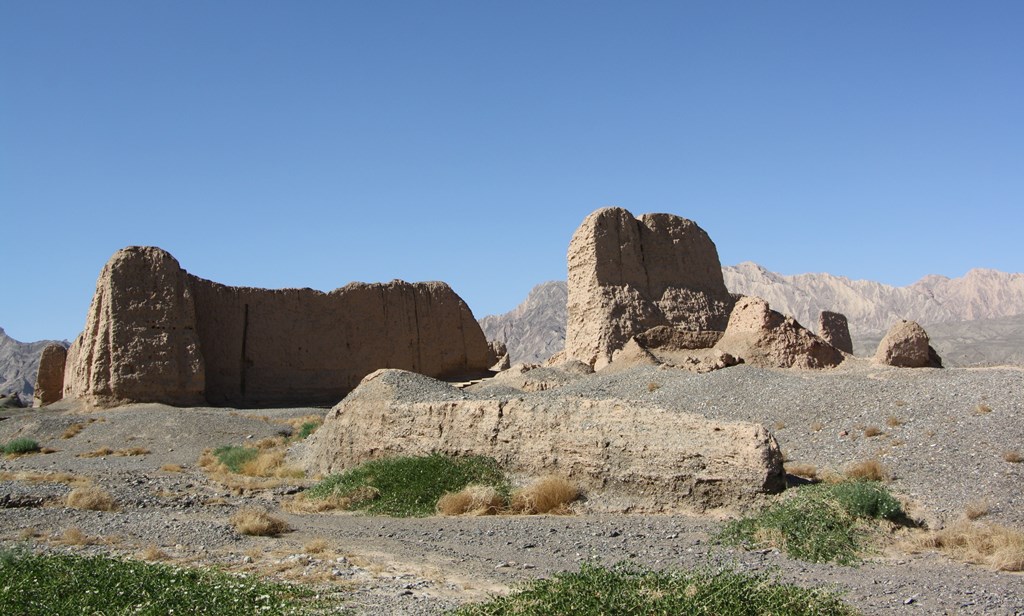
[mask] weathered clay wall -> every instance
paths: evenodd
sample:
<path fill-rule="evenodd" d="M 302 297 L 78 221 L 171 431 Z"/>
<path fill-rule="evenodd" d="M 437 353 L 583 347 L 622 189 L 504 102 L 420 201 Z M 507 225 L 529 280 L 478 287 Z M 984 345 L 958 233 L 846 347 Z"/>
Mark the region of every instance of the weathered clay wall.
<path fill-rule="evenodd" d="M 226 286 L 189 275 L 168 252 L 152 247 L 129 247 L 115 254 L 101 272 L 84 331 L 68 351 L 64 395 L 99 406 L 143 401 L 176 404 L 254 405 L 337 402 L 368 373 L 380 368 L 399 368 L 438 377 L 478 376 L 493 362 L 483 333 L 466 304 L 444 282 L 352 284 L 328 293 L 307 289 L 274 290 Z"/>
<path fill-rule="evenodd" d="M 335 402 L 377 368 L 399 368 L 438 377 L 476 375 L 488 368 L 489 354 L 484 336 L 466 304 L 444 283 L 435 282 L 411 284 L 401 281 L 373 284 L 353 283 L 329 293 L 306 289 L 271 290 L 228 286 L 192 277 L 199 333 L 206 365 L 206 398 L 213 404 L 269 404 L 288 401 Z"/>
<path fill-rule="evenodd" d="M 88 313 L 85 329 L 69 350 L 64 379 L 64 398 L 80 398 L 96 406 L 112 406 L 127 402 L 161 402 L 186 405 L 204 402 L 204 366 L 195 330 L 195 315 L 188 276 L 170 253 L 154 247 L 129 247 L 117 252 L 102 269 Z"/>
<path fill-rule="evenodd" d="M 68 350 L 61 344 L 49 344 L 41 352 L 33 398 L 33 407 L 41 407 L 52 403 L 61 399 L 63 395 L 64 372 Z"/>
<path fill-rule="evenodd" d="M 568 315 L 565 352 L 567 358 L 576 359 L 600 369 L 611 361 L 614 354 L 633 336 L 657 326 L 669 326 L 686 331 L 724 331 L 734 300 L 725 287 L 716 247 L 707 234 L 693 221 L 669 214 L 645 214 L 637 218 L 623 208 L 604 208 L 591 213 L 575 232 L 568 248 Z"/>
<path fill-rule="evenodd" d="M 751 506 L 765 493 L 780 491 L 785 486 L 781 452 L 775 439 L 763 426 L 749 423 L 712 421 L 702 416 L 616 400 L 598 400 L 552 394 L 504 399 L 479 398 L 442 383 L 402 371 L 382 370 L 371 374 L 348 396 L 327 414 L 324 425 L 311 438 L 300 459 L 310 475 L 342 472 L 370 459 L 441 452 L 450 455 L 488 455 L 519 480 L 555 473 L 564 475 L 586 490 L 591 511 L 701 511 L 720 508 L 742 509 Z"/>

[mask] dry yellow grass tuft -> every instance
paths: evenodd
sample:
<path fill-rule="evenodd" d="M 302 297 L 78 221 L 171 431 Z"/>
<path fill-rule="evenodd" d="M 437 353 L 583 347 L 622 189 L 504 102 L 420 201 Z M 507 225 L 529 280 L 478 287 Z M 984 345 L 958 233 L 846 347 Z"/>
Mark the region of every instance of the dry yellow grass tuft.
<path fill-rule="evenodd" d="M 58 543 L 66 545 L 94 545 L 98 543 L 98 539 L 90 536 L 85 533 L 80 529 L 76 527 L 70 527 L 63 532 L 60 536 L 53 539 Z"/>
<path fill-rule="evenodd" d="M 20 471 L 14 472 L 4 471 L 0 471 L 0 480 L 5 481 L 24 481 L 30 483 L 61 483 L 71 486 L 82 486 L 87 485 L 91 482 L 88 478 L 81 476 L 63 472 L 57 472 L 49 473 L 33 471 Z"/>
<path fill-rule="evenodd" d="M 318 427 L 323 424 L 324 416 L 322 415 L 306 415 L 299 417 L 285 420 L 285 423 L 289 425 L 297 432 L 301 431 L 304 426 L 308 424 L 314 424 Z"/>
<path fill-rule="evenodd" d="M 886 425 L 893 428 L 898 427 L 904 424 L 905 422 L 899 418 L 895 416 L 889 416 L 886 421 Z"/>
<path fill-rule="evenodd" d="M 117 507 L 116 503 L 110 494 L 98 486 L 92 485 L 74 488 L 68 495 L 66 499 L 66 505 L 71 508 L 99 511 L 115 511 Z"/>
<path fill-rule="evenodd" d="M 783 465 L 786 473 L 811 480 L 814 480 L 818 478 L 818 470 L 815 465 L 806 463 L 788 463 Z"/>
<path fill-rule="evenodd" d="M 647 390 L 650 392 L 653 392 L 659 389 L 661 386 L 659 383 L 655 382 L 649 382 L 647 386 Z"/>
<path fill-rule="evenodd" d="M 156 545 L 150 545 L 136 555 L 140 560 L 149 561 L 165 561 L 170 559 L 170 556 Z"/>
<path fill-rule="evenodd" d="M 284 464 L 286 449 L 274 449 L 272 450 L 261 450 L 256 457 L 243 465 L 241 469 L 241 474 L 256 477 L 295 478 L 301 478 L 305 475 L 301 469 Z"/>
<path fill-rule="evenodd" d="M 109 447 L 101 447 L 95 450 L 77 455 L 77 457 L 84 458 L 90 458 L 110 456 L 114 453 L 113 449 Z"/>
<path fill-rule="evenodd" d="M 260 450 L 256 457 L 243 465 L 240 473 L 234 473 L 218 460 L 211 449 L 205 450 L 197 461 L 197 465 L 208 473 L 210 478 L 239 493 L 248 490 L 272 489 L 285 484 L 303 483 L 299 480 L 304 479 L 304 472 L 299 468 L 283 464 L 287 449 L 280 449 Z"/>
<path fill-rule="evenodd" d="M 304 552 L 311 554 L 320 554 L 327 550 L 329 544 L 325 539 L 319 538 L 308 541 L 303 547 Z"/>
<path fill-rule="evenodd" d="M 988 566 L 996 570 L 1007 571 L 1024 571 L 1024 532 L 993 524 L 979 524 L 964 520 L 946 528 L 919 536 L 911 544 L 912 548 L 938 550 L 956 559 Z"/>
<path fill-rule="evenodd" d="M 107 446 L 104 446 L 90 452 L 80 454 L 76 457 L 85 458 L 91 458 L 111 456 L 120 457 L 127 457 L 151 454 L 150 450 L 140 447 L 125 448 L 119 450 L 115 450 Z"/>
<path fill-rule="evenodd" d="M 964 511 L 964 517 L 969 520 L 975 520 L 988 514 L 991 510 L 991 506 L 989 502 L 983 499 L 984 500 L 974 501 L 967 504 Z"/>
<path fill-rule="evenodd" d="M 883 434 L 883 431 L 879 427 L 875 426 L 866 426 L 863 432 L 865 437 L 873 437 L 878 436 Z"/>
<path fill-rule="evenodd" d="M 848 465 L 843 473 L 848 479 L 863 479 L 877 481 L 887 481 L 891 479 L 891 474 L 881 461 L 876 458 L 870 459 Z"/>
<path fill-rule="evenodd" d="M 261 536 L 277 536 L 292 529 L 285 521 L 271 515 L 265 510 L 253 508 L 243 508 L 238 511 L 230 518 L 230 522 L 238 532 L 248 535 Z"/>
<path fill-rule="evenodd" d="M 1019 452 L 1015 451 L 1005 451 L 1002 455 L 1003 460 L 1010 463 L 1019 463 L 1024 462 L 1024 457 Z"/>
<path fill-rule="evenodd" d="M 819 421 L 815 421 L 810 424 L 810 430 L 814 432 L 818 432 L 822 430 L 824 428 L 824 424 Z"/>
<path fill-rule="evenodd" d="M 528 514 L 550 513 L 555 514 L 566 514 L 570 512 L 569 505 L 580 496 L 580 489 L 565 477 L 551 475 L 538 479 L 529 485 L 514 492 L 511 499 L 510 507 L 513 512 Z"/>
<path fill-rule="evenodd" d="M 180 473 L 184 471 L 184 468 L 179 464 L 174 464 L 171 463 L 161 466 L 160 470 L 168 472 Z"/>
<path fill-rule="evenodd" d="M 304 492 L 297 495 L 292 499 L 282 502 L 282 507 L 286 510 L 293 513 L 318 513 L 333 510 L 349 510 L 354 504 L 379 498 L 379 491 L 371 486 L 362 486 L 345 494 L 333 494 L 328 497 L 309 499 Z"/>
<path fill-rule="evenodd" d="M 115 451 L 113 455 L 120 457 L 125 457 L 147 455 L 152 452 L 146 448 L 140 447 L 133 447 Z"/>
<path fill-rule="evenodd" d="M 784 429 L 786 426 L 785 422 L 779 421 L 775 421 L 771 427 L 775 430 L 780 430 Z"/>
<path fill-rule="evenodd" d="M 447 493 L 440 498 L 436 507 L 437 511 L 443 515 L 493 515 L 498 513 L 503 509 L 505 504 L 504 500 L 495 488 L 490 486 L 470 485 L 458 492 Z"/>
<path fill-rule="evenodd" d="M 69 426 L 62 434 L 60 438 L 63 439 L 68 439 L 72 438 L 81 432 L 87 425 L 87 423 L 75 423 Z M 93 423 L 91 419 L 88 423 Z"/>
<path fill-rule="evenodd" d="M 976 405 L 973 410 L 974 414 L 987 414 L 992 412 L 993 408 L 984 402 L 981 402 Z"/>

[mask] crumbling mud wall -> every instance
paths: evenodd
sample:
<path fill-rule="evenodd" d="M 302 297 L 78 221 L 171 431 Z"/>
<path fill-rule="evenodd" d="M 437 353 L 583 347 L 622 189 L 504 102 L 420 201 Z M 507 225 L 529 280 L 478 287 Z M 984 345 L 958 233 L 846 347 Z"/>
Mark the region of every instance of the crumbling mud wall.
<path fill-rule="evenodd" d="M 84 331 L 69 349 L 63 397 L 80 399 L 94 406 L 111 406 L 131 402 L 160 402 L 179 405 L 204 404 L 243 406 L 336 402 L 370 373 L 381 368 L 399 368 L 439 378 L 481 375 L 494 362 L 483 333 L 465 302 L 444 282 L 354 284 L 326 293 L 310 289 L 274 290 L 223 285 L 188 274 L 168 252 L 152 247 L 128 247 L 115 254 L 101 272 Z"/>

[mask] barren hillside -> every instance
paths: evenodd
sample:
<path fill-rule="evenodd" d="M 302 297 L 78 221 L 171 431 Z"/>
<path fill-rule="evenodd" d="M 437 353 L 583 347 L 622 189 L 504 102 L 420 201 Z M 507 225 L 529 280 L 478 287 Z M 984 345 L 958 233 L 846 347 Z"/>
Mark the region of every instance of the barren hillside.
<path fill-rule="evenodd" d="M 24 401 L 31 398 L 35 382 L 41 350 L 49 344 L 56 341 L 46 340 L 26 343 L 18 341 L 10 337 L 0 327 L 0 385 L 0 394 L 19 393 Z M 67 346 L 67 341 L 58 342 Z"/>

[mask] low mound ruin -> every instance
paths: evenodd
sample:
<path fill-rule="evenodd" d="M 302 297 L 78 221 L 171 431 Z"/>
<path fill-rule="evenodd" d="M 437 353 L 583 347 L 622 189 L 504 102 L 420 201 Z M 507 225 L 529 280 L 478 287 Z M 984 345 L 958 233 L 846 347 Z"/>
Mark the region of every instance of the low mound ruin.
<path fill-rule="evenodd" d="M 764 299 L 753 297 L 744 297 L 736 303 L 724 335 L 715 346 L 717 350 L 742 358 L 745 363 L 761 367 L 818 369 L 836 366 L 844 360 L 841 352 L 802 326 L 794 319 L 771 309 Z"/>
<path fill-rule="evenodd" d="M 504 469 L 521 479 L 561 473 L 586 490 L 588 509 L 596 511 L 701 511 L 719 507 L 745 508 L 762 493 L 780 491 L 784 486 L 781 452 L 774 437 L 762 426 L 750 423 L 713 421 L 699 415 L 614 400 L 600 400 L 528 394 L 504 399 L 476 398 L 445 383 L 399 370 L 383 370 L 373 373 L 328 413 L 324 425 L 311 437 L 304 454 L 304 464 L 309 475 L 340 472 L 371 459 L 438 452 L 451 455 L 483 455 L 495 458 Z"/>
<path fill-rule="evenodd" d="M 100 407 L 132 402 L 159 402 L 177 405 L 201 404 L 255 406 L 291 403 L 333 403 L 340 399 L 366 375 L 379 368 L 399 368 L 438 377 L 479 376 L 495 362 L 483 334 L 466 303 L 446 284 L 439 282 L 354 283 L 327 293 L 309 289 L 274 290 L 223 285 L 188 274 L 170 254 L 156 247 L 127 247 L 114 255 L 101 272 L 84 331 L 68 351 L 63 394 Z"/>
<path fill-rule="evenodd" d="M 890 328 L 878 346 L 874 359 L 878 363 L 899 367 L 919 368 L 923 367 L 942 368 L 941 358 L 931 345 L 929 337 L 925 330 L 917 322 L 906 320 L 900 320 Z"/>

